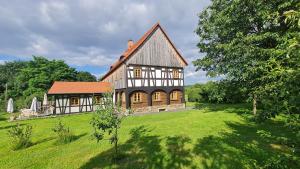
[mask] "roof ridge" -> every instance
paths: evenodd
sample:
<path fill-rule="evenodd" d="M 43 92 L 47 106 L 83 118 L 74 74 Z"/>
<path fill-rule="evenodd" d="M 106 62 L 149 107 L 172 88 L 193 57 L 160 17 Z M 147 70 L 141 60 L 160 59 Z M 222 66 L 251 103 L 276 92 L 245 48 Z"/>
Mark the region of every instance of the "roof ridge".
<path fill-rule="evenodd" d="M 185 60 L 178 51 L 174 45 L 171 41 L 166 33 L 160 25 L 160 24 L 161 23 L 157 22 L 135 43 L 133 45 L 130 49 L 125 50 L 121 56 L 123 56 L 125 57 L 121 59 L 123 60 L 118 60 L 111 65 L 109 71 L 100 79 L 102 80 L 105 78 L 112 72 L 117 68 L 133 54 L 145 41 L 156 29 L 156 28 L 160 28 L 167 39 L 175 50 L 176 52 L 187 66 L 187 62 Z"/>

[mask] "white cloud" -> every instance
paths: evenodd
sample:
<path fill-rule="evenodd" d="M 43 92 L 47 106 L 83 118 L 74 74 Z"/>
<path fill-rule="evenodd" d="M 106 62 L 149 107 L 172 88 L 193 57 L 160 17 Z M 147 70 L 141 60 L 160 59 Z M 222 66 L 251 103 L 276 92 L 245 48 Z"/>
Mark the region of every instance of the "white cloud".
<path fill-rule="evenodd" d="M 211 2 L 208 0 L 201 1 L 195 0 L 184 1 L 180 0 L 166 0 L 162 1 L 158 0 L 151 1 L 143 0 L 124 0 L 120 1 L 114 0 L 42 0 L 37 2 L 34 0 L 27 0 L 25 5 L 16 0 L 0 1 L 0 55 L 19 57 L 17 59 L 27 59 L 34 55 L 42 55 L 51 59 L 62 59 L 70 64 L 80 66 L 92 65 L 100 68 L 107 67 L 115 61 L 126 48 L 126 43 L 128 39 L 138 40 L 153 24 L 159 21 L 175 45 L 186 59 L 190 65 L 186 68 L 187 76 L 186 82 L 191 83 L 201 81 L 206 74 L 195 72 L 191 62 L 201 56 L 196 46 L 198 39 L 194 31 L 198 23 L 198 19 L 197 14 Z"/>
<path fill-rule="evenodd" d="M 61 1 L 52 1 L 48 2 L 41 2 L 40 4 L 40 8 L 39 8 L 41 15 L 40 20 L 41 18 L 41 22 L 45 23 L 46 25 L 51 27 L 52 28 L 57 28 L 59 22 L 69 22 L 71 19 L 71 17 L 69 13 L 69 9 L 67 5 Z"/>
<path fill-rule="evenodd" d="M 109 22 L 105 24 L 104 25 L 102 29 L 100 30 L 102 30 L 103 28 L 104 32 L 109 33 L 115 33 L 118 29 L 118 24 L 114 22 L 110 22 L 112 21 Z"/>

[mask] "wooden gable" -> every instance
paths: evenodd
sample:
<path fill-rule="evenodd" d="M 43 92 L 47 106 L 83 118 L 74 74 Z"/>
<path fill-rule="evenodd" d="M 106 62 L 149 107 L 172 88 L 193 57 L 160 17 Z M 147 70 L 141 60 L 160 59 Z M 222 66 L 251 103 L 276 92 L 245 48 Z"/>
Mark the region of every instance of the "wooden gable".
<path fill-rule="evenodd" d="M 167 36 L 161 28 L 162 27 L 158 26 L 139 48 L 136 52 L 132 54 L 132 55 L 126 62 L 127 64 L 148 65 L 158 66 L 177 67 L 182 67 L 187 66 L 185 62 L 176 50 L 172 43 L 170 41 Z"/>

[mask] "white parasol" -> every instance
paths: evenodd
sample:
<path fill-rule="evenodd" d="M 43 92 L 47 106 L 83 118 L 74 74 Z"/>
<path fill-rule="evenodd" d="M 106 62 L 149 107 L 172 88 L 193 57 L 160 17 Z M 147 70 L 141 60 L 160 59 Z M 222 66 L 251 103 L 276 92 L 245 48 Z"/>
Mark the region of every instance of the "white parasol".
<path fill-rule="evenodd" d="M 8 113 L 12 113 L 14 111 L 13 104 L 13 100 L 11 97 L 8 101 L 7 110 Z"/>
<path fill-rule="evenodd" d="M 37 112 L 37 99 L 35 96 L 32 101 L 31 107 L 30 108 L 32 112 Z"/>
<path fill-rule="evenodd" d="M 44 106 L 48 105 L 47 94 L 45 92 L 43 100 L 43 104 Z"/>

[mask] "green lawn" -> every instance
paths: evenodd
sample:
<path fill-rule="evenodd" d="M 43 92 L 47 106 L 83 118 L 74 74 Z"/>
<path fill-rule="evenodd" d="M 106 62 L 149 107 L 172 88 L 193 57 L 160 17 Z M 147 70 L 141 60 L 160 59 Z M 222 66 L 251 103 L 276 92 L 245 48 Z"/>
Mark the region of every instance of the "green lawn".
<path fill-rule="evenodd" d="M 112 147 L 107 140 L 98 143 L 91 137 L 92 129 L 89 122 L 93 114 L 81 114 L 66 116 L 61 118 L 70 128 L 73 133 L 77 136 L 76 140 L 68 144 L 62 145 L 57 145 L 55 135 L 51 129 L 58 120 L 57 118 L 37 119 L 18 122 L 22 124 L 31 124 L 33 127 L 33 136 L 32 140 L 34 145 L 28 148 L 16 151 L 11 151 L 7 132 L 8 128 L 17 124 L 7 122 L 8 115 L 1 113 L 0 120 L 0 168 L 76 168 L 191 168 L 226 168 L 231 169 L 254 168 L 265 165 L 266 161 L 280 154 L 292 154 L 291 149 L 279 144 L 274 140 L 260 136 L 256 131 L 263 130 L 270 132 L 274 136 L 278 137 L 283 136 L 293 139 L 294 135 L 284 126 L 280 118 L 259 125 L 248 121 L 246 117 L 249 110 L 240 105 L 204 105 L 201 110 L 189 110 L 171 113 L 152 114 L 140 116 L 132 116 L 125 119 L 120 130 L 120 150 L 126 156 L 115 164 L 111 159 L 113 151 Z M 286 162 L 289 168 L 296 168 L 300 166 L 295 162 Z M 300 159 L 295 154 L 295 160 Z"/>

